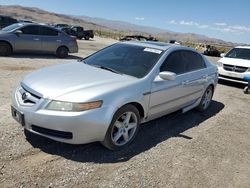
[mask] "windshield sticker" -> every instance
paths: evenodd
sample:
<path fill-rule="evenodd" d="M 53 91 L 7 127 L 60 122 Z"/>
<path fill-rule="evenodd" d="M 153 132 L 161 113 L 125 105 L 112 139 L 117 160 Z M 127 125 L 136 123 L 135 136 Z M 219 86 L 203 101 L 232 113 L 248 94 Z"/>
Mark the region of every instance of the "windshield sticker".
<path fill-rule="evenodd" d="M 163 52 L 160 50 L 149 48 L 145 48 L 144 51 L 149 52 L 160 54 Z"/>

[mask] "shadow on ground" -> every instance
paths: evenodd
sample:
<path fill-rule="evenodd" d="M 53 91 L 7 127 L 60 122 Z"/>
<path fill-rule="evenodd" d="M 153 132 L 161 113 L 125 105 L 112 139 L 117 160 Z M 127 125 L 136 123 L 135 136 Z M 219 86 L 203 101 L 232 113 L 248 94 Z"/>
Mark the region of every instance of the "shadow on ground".
<path fill-rule="evenodd" d="M 9 57 L 18 58 L 23 58 L 38 59 L 62 59 L 60 58 L 59 58 L 56 56 L 52 54 L 38 54 L 22 53 L 16 53 L 14 54 L 13 54 Z M 69 56 L 63 59 L 80 59 L 83 57 L 72 55 L 67 55 Z"/>
<path fill-rule="evenodd" d="M 212 101 L 211 105 L 207 111 L 202 113 L 193 110 L 183 114 L 180 112 L 176 112 L 171 114 L 147 123 L 142 125 L 138 134 L 136 138 L 133 143 L 127 148 L 123 150 L 119 151 L 110 151 L 104 148 L 101 144 L 97 143 L 88 144 L 84 145 L 71 145 L 57 142 L 38 136 L 30 135 L 27 139 L 32 146 L 36 148 L 39 148 L 43 151 L 50 154 L 61 156 L 67 159 L 80 162 L 108 163 L 124 162 L 137 155 L 154 147 L 158 144 L 172 137 L 180 137 L 187 141 L 193 138 L 182 134 L 182 133 L 187 130 L 200 125 L 201 123 L 214 116 L 221 111 L 225 106 L 221 103 L 216 101 Z"/>
<path fill-rule="evenodd" d="M 229 86 L 229 87 L 233 87 L 241 89 L 245 89 L 243 88 L 248 84 L 246 84 L 235 82 L 224 80 L 219 79 L 218 83 L 222 85 Z"/>

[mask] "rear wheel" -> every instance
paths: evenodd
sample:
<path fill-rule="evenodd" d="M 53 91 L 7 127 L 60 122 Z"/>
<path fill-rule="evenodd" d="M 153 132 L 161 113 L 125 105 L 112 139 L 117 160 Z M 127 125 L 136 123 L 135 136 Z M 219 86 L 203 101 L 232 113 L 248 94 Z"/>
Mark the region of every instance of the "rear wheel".
<path fill-rule="evenodd" d="M 250 94 L 250 88 L 247 86 L 246 86 L 243 91 L 245 94 Z"/>
<path fill-rule="evenodd" d="M 89 40 L 90 37 L 88 35 L 84 37 L 86 39 L 84 40 Z"/>
<path fill-rule="evenodd" d="M 11 55 L 12 51 L 12 50 L 11 46 L 7 43 L 3 42 L 0 42 L 0 56 L 7 56 Z"/>
<path fill-rule="evenodd" d="M 102 143 L 104 146 L 111 150 L 118 150 L 123 148 L 127 146 L 133 141 L 136 136 L 139 129 L 140 120 L 140 116 L 138 111 L 137 108 L 132 105 L 126 105 L 118 110 L 115 114 L 110 125 L 106 134 L 105 139 Z"/>
<path fill-rule="evenodd" d="M 60 58 L 66 58 L 68 55 L 68 49 L 65 47 L 59 47 L 56 52 L 56 56 Z"/>
<path fill-rule="evenodd" d="M 206 110 L 210 105 L 212 100 L 213 94 L 213 90 L 212 86 L 209 86 L 206 90 L 203 96 L 202 97 L 201 101 L 197 108 L 198 111 L 202 111 L 201 112 Z"/>

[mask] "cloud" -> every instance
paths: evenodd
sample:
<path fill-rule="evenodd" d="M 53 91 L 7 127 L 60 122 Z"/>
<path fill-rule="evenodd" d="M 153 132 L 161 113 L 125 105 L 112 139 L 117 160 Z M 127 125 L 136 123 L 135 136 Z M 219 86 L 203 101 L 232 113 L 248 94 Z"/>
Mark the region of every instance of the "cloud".
<path fill-rule="evenodd" d="M 171 21 L 167 21 L 167 23 L 172 24 L 179 24 L 174 20 L 169 20 Z"/>
<path fill-rule="evenodd" d="M 226 26 L 228 24 L 224 23 L 214 23 L 214 25 L 221 26 Z"/>
<path fill-rule="evenodd" d="M 144 17 L 135 17 L 135 20 L 142 21 L 146 20 L 145 19 Z"/>
<path fill-rule="evenodd" d="M 195 27 L 201 29 L 207 29 L 219 31 L 225 33 L 230 33 L 239 34 L 250 33 L 250 27 L 241 25 L 228 25 L 227 23 L 219 22 L 215 23 L 212 25 L 203 24 L 193 21 L 187 21 L 183 20 L 179 21 L 173 20 L 167 21 L 168 24 L 180 25 L 184 26 Z"/>
<path fill-rule="evenodd" d="M 181 25 L 194 26 L 198 26 L 200 25 L 196 22 L 190 21 L 185 21 L 183 20 L 178 23 Z"/>

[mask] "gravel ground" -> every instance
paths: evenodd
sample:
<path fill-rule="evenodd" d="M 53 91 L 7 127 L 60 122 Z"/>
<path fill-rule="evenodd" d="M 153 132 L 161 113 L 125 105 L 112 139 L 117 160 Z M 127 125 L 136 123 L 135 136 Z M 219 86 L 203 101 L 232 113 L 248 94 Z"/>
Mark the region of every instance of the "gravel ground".
<path fill-rule="evenodd" d="M 249 187 L 250 183 L 250 96 L 242 94 L 243 85 L 231 84 L 227 82 L 220 82 L 217 87 L 211 107 L 204 113 L 200 113 L 193 110 L 183 114 L 177 112 L 163 117 L 143 125 L 136 140 L 128 149 L 117 152 L 108 151 L 98 143 L 83 145 L 71 145 L 60 143 L 36 136 L 25 139 L 22 127 L 12 119 L 10 111 L 11 100 L 10 96 L 12 91 L 21 79 L 28 73 L 45 66 L 72 61 L 80 57 L 85 56 L 116 41 L 109 39 L 96 38 L 92 41 L 79 41 L 80 53 L 63 60 L 53 56 L 29 55 L 15 55 L 8 58 L 0 57 L 0 183 L 0 187 L 106 187 L 225 187 Z M 218 58 L 208 58 L 215 63 Z"/>

